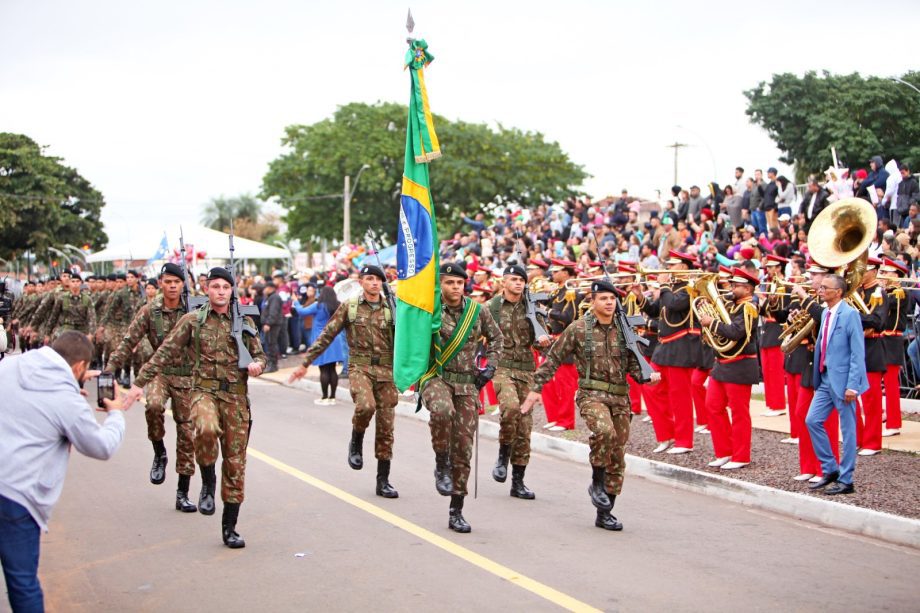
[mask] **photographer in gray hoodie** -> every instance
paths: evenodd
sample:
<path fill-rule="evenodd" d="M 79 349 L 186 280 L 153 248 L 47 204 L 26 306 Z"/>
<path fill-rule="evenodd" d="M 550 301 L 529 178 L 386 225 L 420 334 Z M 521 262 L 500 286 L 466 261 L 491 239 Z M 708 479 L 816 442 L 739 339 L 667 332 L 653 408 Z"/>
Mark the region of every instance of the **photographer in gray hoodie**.
<path fill-rule="evenodd" d="M 121 445 L 126 430 L 121 399 L 105 400 L 106 420 L 99 424 L 81 392 L 82 384 L 99 373 L 87 370 L 94 353 L 94 346 L 85 335 L 74 330 L 61 333 L 51 346 L 0 361 L 0 387 L 3 391 L 3 400 L 0 404 L 0 557 L 12 611 L 43 611 L 43 595 L 37 576 L 41 530 L 47 531 L 47 522 L 63 487 L 71 446 L 86 456 L 102 460 L 108 460 Z"/>

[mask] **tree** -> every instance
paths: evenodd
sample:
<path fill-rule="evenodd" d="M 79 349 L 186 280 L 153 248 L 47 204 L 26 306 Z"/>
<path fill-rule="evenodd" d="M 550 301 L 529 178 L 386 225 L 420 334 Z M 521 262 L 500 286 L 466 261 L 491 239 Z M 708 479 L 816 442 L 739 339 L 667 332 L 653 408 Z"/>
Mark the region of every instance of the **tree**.
<path fill-rule="evenodd" d="M 100 212 L 105 203 L 101 193 L 74 169 L 62 164 L 60 158 L 46 155 L 43 148 L 26 135 L 0 132 L 0 257 L 6 258 L 15 257 L 25 250 L 41 253 L 49 247 L 60 247 L 66 244 L 81 245 L 88 244 L 95 250 L 103 248 L 108 240 L 100 221 Z"/>
<path fill-rule="evenodd" d="M 264 178 L 260 198 L 277 197 L 284 208 L 290 236 L 309 242 L 322 238 L 341 240 L 343 220 L 343 181 L 347 174 L 353 178 L 365 163 L 371 167 L 363 173 L 351 202 L 352 235 L 360 238 L 369 232 L 395 240 L 406 137 L 407 106 L 393 103 L 352 103 L 338 108 L 333 117 L 310 125 L 287 126 L 282 142 L 287 151 L 271 162 Z M 543 134 L 499 127 L 495 131 L 484 124 L 473 124 L 435 116 L 434 121 L 444 156 L 431 164 L 431 184 L 439 224 L 443 229 L 455 226 L 461 210 L 479 208 L 500 199 L 530 204 L 545 196 L 559 199 L 567 195 L 587 177 L 581 166 L 574 164 L 555 142 L 545 142 Z"/>
<path fill-rule="evenodd" d="M 242 219 L 252 224 L 258 224 L 263 204 L 250 194 L 242 194 L 235 197 L 226 197 L 222 195 L 211 199 L 204 207 L 202 218 L 202 223 L 208 227 L 225 233 L 229 228 L 231 219 L 236 223 Z"/>
<path fill-rule="evenodd" d="M 830 147 L 834 145 L 843 164 L 852 168 L 867 166 L 870 156 L 881 155 L 886 160 L 893 158 L 915 165 L 920 161 L 920 95 L 908 86 L 891 79 L 871 76 L 864 78 L 857 74 L 835 75 L 825 71 L 820 76 L 812 71 L 801 77 L 788 73 L 774 74 L 770 83 L 762 82 L 744 93 L 748 100 L 747 114 L 752 122 L 764 128 L 782 152 L 781 162 L 796 164 L 796 179 L 801 182 L 809 174 L 823 172 L 831 163 Z M 920 72 L 912 72 L 900 77 L 904 81 L 920 87 Z"/>

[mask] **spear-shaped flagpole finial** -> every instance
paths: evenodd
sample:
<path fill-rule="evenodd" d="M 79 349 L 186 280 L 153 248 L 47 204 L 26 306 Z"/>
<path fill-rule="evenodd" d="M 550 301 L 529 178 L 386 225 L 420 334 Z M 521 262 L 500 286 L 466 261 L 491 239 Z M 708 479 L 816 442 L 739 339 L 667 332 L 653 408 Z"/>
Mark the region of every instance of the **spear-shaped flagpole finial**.
<path fill-rule="evenodd" d="M 415 23 L 411 11 L 411 7 L 408 11 L 406 26 L 407 30 L 410 35 L 412 34 L 415 26 Z"/>

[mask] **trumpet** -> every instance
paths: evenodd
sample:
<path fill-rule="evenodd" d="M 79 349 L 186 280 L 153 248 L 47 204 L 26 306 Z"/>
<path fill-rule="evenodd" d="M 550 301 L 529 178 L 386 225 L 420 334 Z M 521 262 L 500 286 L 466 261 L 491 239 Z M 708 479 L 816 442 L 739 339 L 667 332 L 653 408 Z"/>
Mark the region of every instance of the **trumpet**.
<path fill-rule="evenodd" d="M 648 269 L 646 269 L 640 265 L 636 267 L 638 276 L 644 276 L 664 274 L 675 276 L 696 277 L 709 274 L 707 271 L 695 269 L 689 270 Z"/>
<path fill-rule="evenodd" d="M 916 287 L 920 286 L 920 279 L 916 279 L 904 278 L 893 276 L 884 276 L 880 275 L 875 278 L 880 280 L 884 280 L 902 287 Z"/>
<path fill-rule="evenodd" d="M 596 276 L 570 279 L 565 282 L 566 289 L 580 291 L 588 290 L 595 281 L 608 278 L 603 275 L 598 275 Z M 638 273 L 633 280 L 629 281 L 613 283 L 613 287 L 631 287 L 640 283 L 641 283 Z"/>

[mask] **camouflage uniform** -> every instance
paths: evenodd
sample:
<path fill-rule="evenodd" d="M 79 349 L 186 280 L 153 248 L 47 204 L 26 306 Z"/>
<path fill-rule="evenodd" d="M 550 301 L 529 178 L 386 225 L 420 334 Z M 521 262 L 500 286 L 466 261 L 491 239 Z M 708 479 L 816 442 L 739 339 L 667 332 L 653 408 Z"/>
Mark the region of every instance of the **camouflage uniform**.
<path fill-rule="evenodd" d="M 482 308 L 471 329 L 469 339 L 455 357 L 443 367 L 443 372 L 427 382 L 422 389 L 422 398 L 430 413 L 430 428 L 433 448 L 436 454 L 449 453 L 453 490 L 452 495 L 466 496 L 474 436 L 478 425 L 478 391 L 475 385 L 477 344 L 475 339 L 485 336 L 487 343 L 486 357 L 490 364 L 496 364 L 502 344 L 502 332 L 486 308 Z M 440 336 L 441 342 L 446 343 L 460 320 L 464 304 L 469 298 L 464 297 L 460 305 L 454 308 L 442 303 Z"/>
<path fill-rule="evenodd" d="M 165 436 L 165 407 L 167 400 L 172 400 L 172 411 L 177 431 L 176 454 L 176 472 L 181 475 L 195 475 L 195 438 L 191 415 L 192 370 L 190 365 L 194 360 L 194 352 L 186 350 L 169 355 L 167 365 L 161 367 L 159 373 L 151 378 L 146 386 L 147 399 L 145 413 L 148 430 L 148 439 L 153 442 L 163 440 Z M 157 296 L 151 303 L 144 305 L 132 321 L 117 348 L 109 357 L 105 370 L 113 372 L 123 367 L 132 360 L 132 350 L 145 340 L 153 347 L 159 347 L 184 313 L 184 308 L 169 309 L 164 305 L 162 296 Z"/>
<path fill-rule="evenodd" d="M 94 304 L 96 317 L 97 325 L 101 325 L 102 317 L 104 314 L 106 305 L 111 292 L 107 289 L 103 289 L 93 293 Z M 102 364 L 105 350 L 105 343 L 104 338 L 97 341 L 94 334 L 93 340 L 95 350 L 94 357 L 97 364 Z"/>
<path fill-rule="evenodd" d="M 127 329 L 138 309 L 140 299 L 140 295 L 128 286 L 114 292 L 107 300 L 104 313 L 100 323 L 105 329 L 105 342 L 107 359 L 114 353 L 125 334 Z M 127 367 L 131 363 L 127 363 L 122 366 Z"/>
<path fill-rule="evenodd" d="M 43 339 L 45 330 L 45 324 L 48 320 L 54 308 L 58 294 L 64 291 L 66 291 L 59 287 L 45 292 L 32 313 L 28 324 L 32 329 L 36 338 L 35 342 L 39 347 L 43 343 Z"/>
<path fill-rule="evenodd" d="M 349 348 L 349 387 L 355 406 L 352 422 L 355 432 L 364 433 L 376 413 L 375 456 L 379 460 L 391 460 L 393 451 L 395 410 L 398 400 L 398 392 L 393 381 L 393 316 L 382 297 L 378 303 L 368 302 L 363 294 L 359 297 L 340 305 L 304 356 L 303 365 L 307 366 L 323 352 L 344 328 Z"/>
<path fill-rule="evenodd" d="M 533 391 L 538 392 L 568 356 L 573 355 L 579 376 L 579 389 L 576 395 L 576 404 L 591 433 L 589 440 L 591 466 L 605 468 L 605 489 L 610 494 L 617 495 L 621 492 L 625 469 L 625 446 L 628 439 L 631 415 L 626 374 L 637 380 L 643 380 L 639 364 L 634 355 L 628 351 L 622 333 L 613 323 L 605 325 L 598 322 L 591 313 L 570 325 L 555 342 L 547 354 L 546 362 L 538 368 L 534 376 Z M 593 356 L 587 355 L 586 342 L 589 317 L 593 323 L 591 332 Z"/>
<path fill-rule="evenodd" d="M 194 359 L 194 380 L 191 396 L 191 414 L 194 425 L 196 459 L 203 469 L 217 464 L 219 443 L 223 453 L 221 495 L 224 503 L 243 503 L 246 453 L 251 425 L 250 404 L 248 398 L 247 373 L 238 368 L 238 350 L 231 333 L 231 319 L 229 314 L 220 314 L 205 306 L 201 310 L 184 315 L 141 371 L 135 383 L 139 386 L 147 385 L 179 356 Z M 244 340 L 254 361 L 265 367 L 265 357 L 258 337 L 244 335 Z M 253 320 L 246 317 L 246 323 L 254 328 Z"/>
<path fill-rule="evenodd" d="M 96 324 L 95 310 L 91 295 L 87 292 L 83 291 L 76 295 L 69 291 L 59 295 L 55 300 L 51 313 L 46 322 L 42 327 L 43 336 L 47 336 L 53 340 L 57 333 L 66 330 L 76 330 L 88 335 L 95 334 Z"/>

